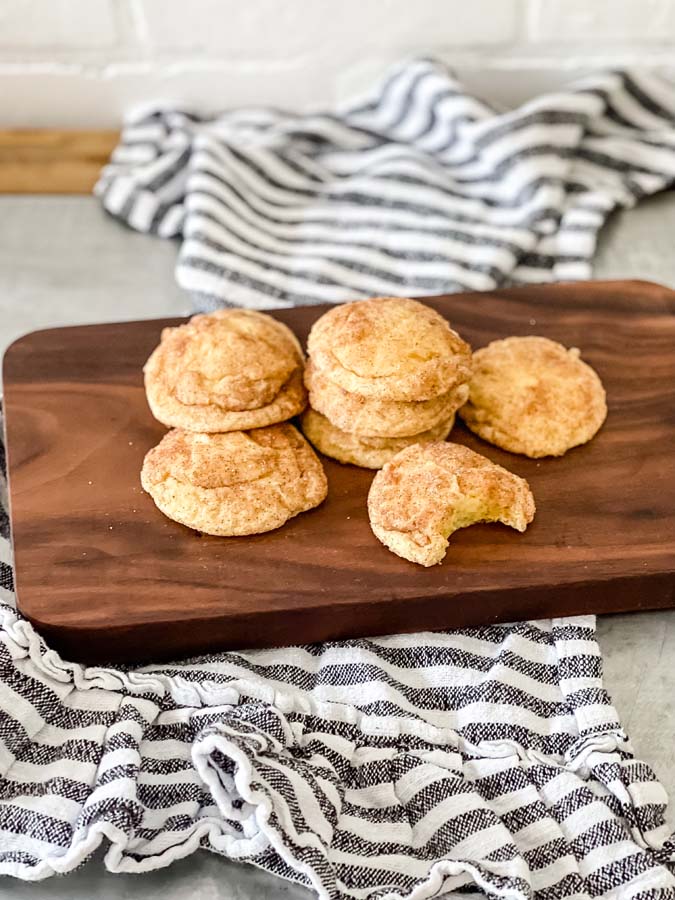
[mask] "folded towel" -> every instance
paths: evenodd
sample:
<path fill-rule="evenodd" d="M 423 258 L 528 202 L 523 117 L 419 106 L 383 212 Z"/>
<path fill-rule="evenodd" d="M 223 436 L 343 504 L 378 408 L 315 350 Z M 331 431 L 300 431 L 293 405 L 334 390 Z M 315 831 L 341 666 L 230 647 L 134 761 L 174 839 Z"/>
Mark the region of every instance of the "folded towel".
<path fill-rule="evenodd" d="M 399 66 L 370 95 L 333 113 L 294 115 L 270 109 L 240 110 L 206 118 L 175 110 L 158 109 L 134 118 L 123 131 L 122 141 L 96 187 L 106 210 L 136 229 L 182 239 L 177 265 L 177 281 L 192 293 L 200 310 L 231 304 L 264 307 L 339 301 L 378 294 L 417 296 L 464 290 L 490 289 L 507 283 L 588 279 L 598 231 L 610 212 L 672 185 L 675 174 L 675 90 L 653 75 L 614 73 L 585 80 L 569 90 L 534 99 L 516 110 L 499 113 L 471 95 L 438 63 L 422 60 Z"/>

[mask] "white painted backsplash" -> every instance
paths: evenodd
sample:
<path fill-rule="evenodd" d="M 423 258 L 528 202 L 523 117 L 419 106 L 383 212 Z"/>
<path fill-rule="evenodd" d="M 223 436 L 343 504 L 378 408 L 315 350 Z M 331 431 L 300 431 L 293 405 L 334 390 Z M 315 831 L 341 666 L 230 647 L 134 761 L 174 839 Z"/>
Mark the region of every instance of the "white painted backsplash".
<path fill-rule="evenodd" d="M 210 111 L 252 103 L 299 109 L 330 104 L 364 88 L 392 61 L 411 55 L 434 55 L 447 61 L 473 89 L 491 101 L 509 104 L 597 69 L 636 66 L 659 70 L 675 79 L 675 0 L 0 0 L 0 126 L 114 126 L 134 104 L 160 99 Z"/>

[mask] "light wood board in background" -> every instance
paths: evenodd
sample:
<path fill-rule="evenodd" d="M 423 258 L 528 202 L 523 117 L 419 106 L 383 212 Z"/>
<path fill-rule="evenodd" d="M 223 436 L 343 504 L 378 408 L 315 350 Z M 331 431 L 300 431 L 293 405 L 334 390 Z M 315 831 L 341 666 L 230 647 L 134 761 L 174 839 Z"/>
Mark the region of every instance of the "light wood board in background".
<path fill-rule="evenodd" d="M 118 130 L 65 130 L 43 129 L 0 130 L 0 193 L 28 194 L 85 194 L 90 193 L 101 169 L 106 163 L 119 138 Z"/>

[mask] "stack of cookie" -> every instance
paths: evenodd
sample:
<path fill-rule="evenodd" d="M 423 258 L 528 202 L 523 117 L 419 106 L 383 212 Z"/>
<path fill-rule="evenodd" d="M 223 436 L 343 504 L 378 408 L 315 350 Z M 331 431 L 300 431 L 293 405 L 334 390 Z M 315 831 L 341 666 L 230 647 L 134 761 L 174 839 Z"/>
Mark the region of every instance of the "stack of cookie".
<path fill-rule="evenodd" d="M 318 319 L 311 330 L 308 341 L 309 361 L 305 369 L 305 384 L 308 389 L 310 407 L 302 416 L 302 427 L 305 434 L 319 451 L 341 462 L 374 469 L 380 468 L 398 452 L 409 445 L 445 439 L 452 428 L 456 412 L 468 398 L 468 382 L 471 375 L 471 348 L 451 328 L 446 320 L 428 306 L 406 298 L 375 298 L 335 307 Z"/>
<path fill-rule="evenodd" d="M 155 418 L 172 429 L 145 457 L 141 477 L 142 485 L 166 516 L 202 532 L 217 535 L 239 535 L 259 533 L 279 527 L 291 517 L 320 504 L 327 494 L 327 482 L 321 463 L 300 433 L 286 421 L 304 410 L 307 397 L 303 382 L 304 357 L 298 340 L 285 325 L 264 314 L 246 310 L 222 310 L 212 314 L 194 316 L 185 326 L 163 329 L 161 341 L 144 366 L 146 395 Z"/>
<path fill-rule="evenodd" d="M 306 404 L 306 394 L 303 384 L 304 355 L 297 338 L 286 326 L 269 316 L 255 311 L 239 309 L 225 309 L 206 315 L 196 315 L 182 326 L 163 329 L 160 343 L 150 356 L 144 368 L 146 394 L 153 416 L 165 425 L 201 433 L 226 432 L 262 427 L 288 420 L 303 410 Z"/>

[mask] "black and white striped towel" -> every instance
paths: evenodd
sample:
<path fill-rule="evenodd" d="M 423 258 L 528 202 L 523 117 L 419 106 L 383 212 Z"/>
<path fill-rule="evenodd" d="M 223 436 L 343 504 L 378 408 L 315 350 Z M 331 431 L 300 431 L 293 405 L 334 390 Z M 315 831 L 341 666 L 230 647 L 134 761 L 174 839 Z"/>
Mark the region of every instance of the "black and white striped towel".
<path fill-rule="evenodd" d="M 437 62 L 420 60 L 397 67 L 371 94 L 331 114 L 292 115 L 269 109 L 248 109 L 206 118 L 174 110 L 155 110 L 132 120 L 96 188 L 107 211 L 137 229 L 182 239 L 177 266 L 178 282 L 193 294 L 200 310 L 231 303 L 260 307 L 337 301 L 378 294 L 416 296 L 470 289 L 488 289 L 507 283 L 588 279 L 598 230 L 610 212 L 670 186 L 675 178 L 675 90 L 654 75 L 615 73 L 589 79 L 566 91 L 534 99 L 516 110 L 499 113 L 469 94 Z"/>
<path fill-rule="evenodd" d="M 205 848 L 313 888 L 325 900 L 425 900 L 453 890 L 477 890 L 492 898 L 555 900 L 673 900 L 675 896 L 675 847 L 664 824 L 665 793 L 648 766 L 634 758 L 602 682 L 602 664 L 591 617 L 209 656 L 175 665 L 154 665 L 139 669 L 87 668 L 66 662 L 48 648 L 14 609 L 7 516 L 0 512 L 0 871 L 30 880 L 70 871 L 107 842 L 106 866 L 115 872 L 144 872 Z"/>

